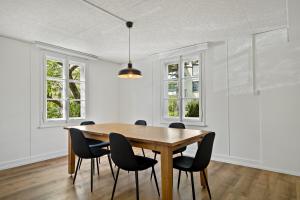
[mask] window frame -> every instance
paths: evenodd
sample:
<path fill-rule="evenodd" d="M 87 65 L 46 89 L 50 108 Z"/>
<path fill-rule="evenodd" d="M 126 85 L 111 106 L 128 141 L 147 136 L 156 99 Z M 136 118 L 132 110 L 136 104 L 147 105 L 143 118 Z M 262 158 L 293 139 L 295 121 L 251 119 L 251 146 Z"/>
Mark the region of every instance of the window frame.
<path fill-rule="evenodd" d="M 41 53 L 41 77 L 42 86 L 41 89 L 41 127 L 54 126 L 60 126 L 68 124 L 76 124 L 81 121 L 85 120 L 87 115 L 87 89 L 86 91 L 87 86 L 87 82 L 86 77 L 88 65 L 88 60 L 76 57 L 54 52 L 46 50 L 42 50 Z M 63 81 L 64 87 L 62 92 L 62 96 L 61 100 L 64 104 L 63 114 L 63 118 L 48 119 L 47 116 L 47 80 L 50 80 L 47 76 L 47 59 L 51 59 L 59 61 L 63 63 L 63 76 L 61 80 Z M 83 83 L 85 88 L 84 91 L 84 99 L 81 98 L 79 101 L 81 102 L 81 106 L 83 105 L 82 102 L 84 102 L 83 111 L 81 109 L 81 113 L 83 113 L 83 117 L 69 117 L 69 112 L 70 110 L 69 105 L 70 101 L 69 94 L 69 65 L 72 63 L 79 64 L 83 69 L 84 73 L 80 76 L 83 76 L 83 81 L 79 80 L 80 81 L 73 80 L 70 82 Z"/>
<path fill-rule="evenodd" d="M 161 74 L 162 72 L 161 81 L 161 123 L 163 124 L 172 122 L 177 121 L 185 123 L 186 125 L 199 126 L 206 126 L 206 119 L 205 88 L 205 77 L 204 79 L 205 71 L 205 51 L 195 51 L 197 52 L 188 53 L 184 54 L 184 53 L 171 57 L 166 57 L 168 58 L 161 59 Z M 166 89 L 168 90 L 167 86 L 169 85 L 165 86 L 165 82 L 173 81 L 168 79 L 168 64 L 178 64 L 179 69 L 178 70 L 178 88 L 179 110 L 179 117 L 171 117 L 167 116 L 167 110 L 165 102 L 168 98 Z M 199 98 L 194 98 L 184 97 L 184 79 L 193 79 L 193 77 L 184 78 L 184 62 L 187 61 L 196 60 L 197 58 L 199 61 L 199 72 L 198 77 L 194 77 L 199 80 L 198 87 Z M 184 99 L 199 99 L 199 112 L 203 113 L 199 117 L 195 119 L 189 118 L 184 118 Z"/>

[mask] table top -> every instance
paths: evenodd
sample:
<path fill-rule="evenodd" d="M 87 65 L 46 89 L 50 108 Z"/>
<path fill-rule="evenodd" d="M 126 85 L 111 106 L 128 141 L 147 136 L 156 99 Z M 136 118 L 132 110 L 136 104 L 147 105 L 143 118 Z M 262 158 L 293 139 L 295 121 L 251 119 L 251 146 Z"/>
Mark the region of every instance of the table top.
<path fill-rule="evenodd" d="M 200 130 L 185 129 L 181 129 L 161 127 L 148 126 L 136 125 L 120 123 L 105 123 L 101 124 L 90 125 L 80 126 L 72 126 L 64 127 L 64 129 L 76 128 L 84 132 L 84 133 L 100 135 L 109 137 L 107 136 L 112 132 L 116 133 L 120 133 L 130 140 L 144 142 L 159 143 L 157 144 L 163 145 L 174 146 L 194 140 L 201 139 L 204 135 L 208 133 L 208 131 Z"/>

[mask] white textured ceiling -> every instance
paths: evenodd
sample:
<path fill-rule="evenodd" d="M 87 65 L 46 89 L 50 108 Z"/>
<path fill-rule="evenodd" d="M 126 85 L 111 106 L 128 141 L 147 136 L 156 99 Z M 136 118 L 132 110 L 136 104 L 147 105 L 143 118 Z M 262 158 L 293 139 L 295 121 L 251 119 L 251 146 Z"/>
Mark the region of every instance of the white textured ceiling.
<path fill-rule="evenodd" d="M 132 31 L 132 50 L 133 58 L 140 58 L 155 53 L 198 43 L 217 40 L 266 30 L 286 26 L 286 0 L 89 0 L 94 3 L 126 19 L 134 21 L 134 27 Z M 79 0 L 0 0 L 0 35 L 4 35 L 31 41 L 39 41 L 95 55 L 116 62 L 126 62 L 128 54 L 128 32 L 124 23 L 102 12 Z"/>

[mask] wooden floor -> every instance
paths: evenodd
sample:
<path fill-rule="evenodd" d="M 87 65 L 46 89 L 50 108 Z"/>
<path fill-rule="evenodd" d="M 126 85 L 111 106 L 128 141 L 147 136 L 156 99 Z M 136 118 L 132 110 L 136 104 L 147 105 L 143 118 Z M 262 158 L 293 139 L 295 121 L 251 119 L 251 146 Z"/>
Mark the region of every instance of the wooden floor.
<path fill-rule="evenodd" d="M 100 167 L 100 176 L 94 175 L 94 192 L 90 193 L 90 162 L 84 159 L 82 167 L 78 175 L 75 185 L 72 185 L 72 177 L 67 174 L 67 157 L 55 159 L 11 169 L 0 171 L 0 199 L 10 199 L 15 200 L 19 199 L 26 200 L 43 199 L 41 200 L 86 199 L 91 199 L 110 200 L 113 183 L 113 179 L 111 175 L 107 159 L 103 157 Z M 293 176 L 266 171 L 217 162 L 212 162 L 208 168 L 209 178 L 209 182 L 211 189 L 213 200 L 300 200 L 300 177 Z M 135 199 L 135 190 L 134 173 L 128 173 L 121 170 L 115 196 L 115 200 L 130 200 Z M 139 173 L 140 187 L 140 200 L 152 200 L 159 199 L 155 187 L 154 181 L 150 181 L 150 170 Z M 179 200 L 192 200 L 190 177 L 188 178 L 182 173 L 181 186 L 178 191 L 176 185 L 178 171 L 174 171 L 174 199 Z M 207 190 L 200 188 L 199 177 L 198 172 L 195 178 L 196 195 L 197 199 L 208 200 Z M 159 183 L 160 181 L 160 173 L 159 166 L 155 166 Z M 149 151 L 149 156 L 152 155 Z"/>

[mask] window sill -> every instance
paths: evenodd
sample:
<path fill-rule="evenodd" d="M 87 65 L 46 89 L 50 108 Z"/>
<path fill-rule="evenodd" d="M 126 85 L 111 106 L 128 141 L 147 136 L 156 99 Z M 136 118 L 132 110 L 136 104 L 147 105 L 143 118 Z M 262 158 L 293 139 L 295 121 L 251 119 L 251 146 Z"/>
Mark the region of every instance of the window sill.
<path fill-rule="evenodd" d="M 208 127 L 208 125 L 204 122 L 202 122 L 198 120 L 186 120 L 180 121 L 179 118 L 163 118 L 162 120 L 161 118 L 160 124 L 164 124 L 167 125 L 173 122 L 180 122 L 186 125 L 187 126 L 202 127 Z"/>
<path fill-rule="evenodd" d="M 38 127 L 39 129 L 50 128 L 62 128 L 66 126 L 76 126 L 80 124 L 81 122 L 85 120 L 86 119 L 80 118 L 76 119 L 71 119 L 67 122 L 64 120 L 52 120 L 41 122 L 41 123 Z"/>

